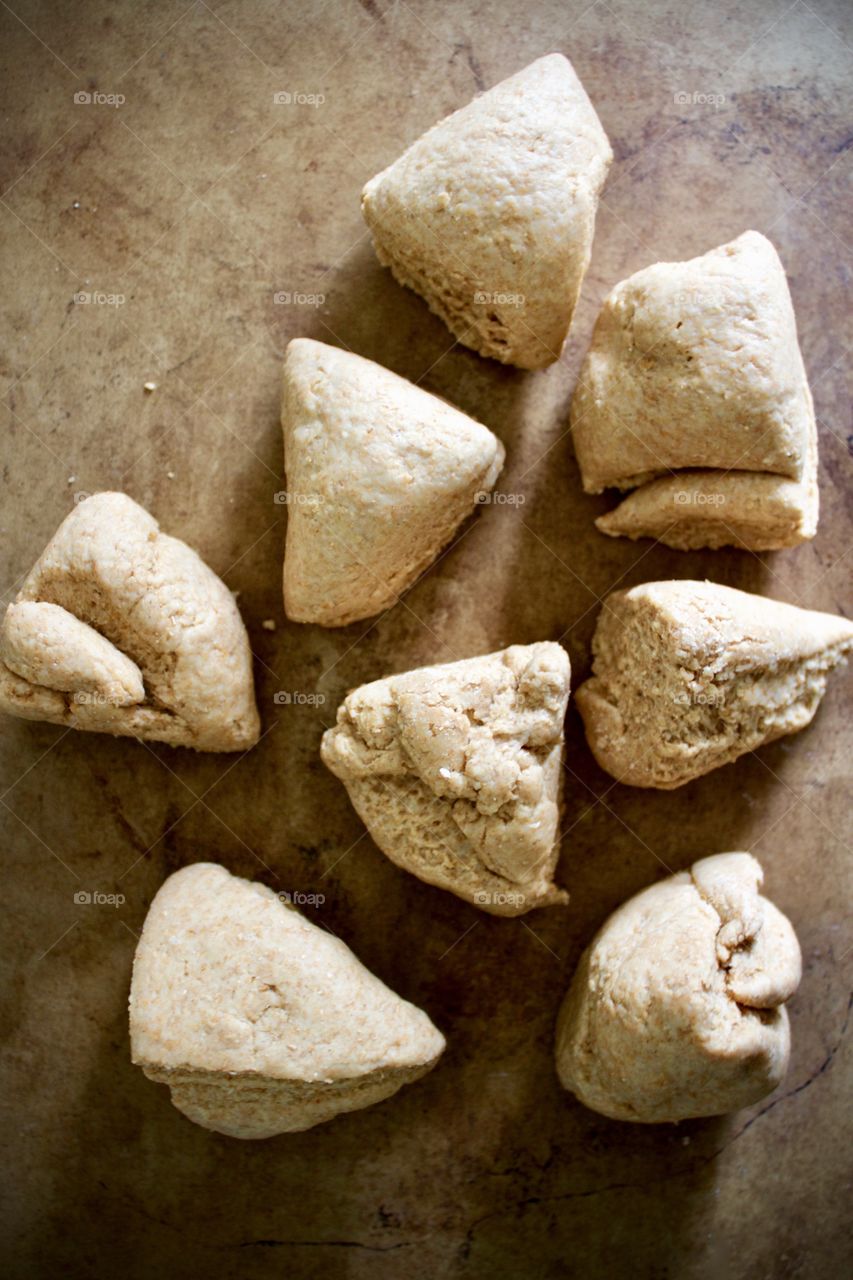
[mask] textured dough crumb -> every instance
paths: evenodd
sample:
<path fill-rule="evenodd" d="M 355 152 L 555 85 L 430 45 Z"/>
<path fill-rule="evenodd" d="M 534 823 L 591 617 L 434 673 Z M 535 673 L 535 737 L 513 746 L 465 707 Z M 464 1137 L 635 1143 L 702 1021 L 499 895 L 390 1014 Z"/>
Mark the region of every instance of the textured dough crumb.
<path fill-rule="evenodd" d="M 802 729 L 811 721 L 824 693 L 829 675 L 853 647 L 853 625 L 843 618 L 805 609 L 708 582 L 681 580 L 647 583 L 606 597 L 593 637 L 593 677 L 578 688 L 576 698 L 591 749 L 601 767 L 628 785 L 671 789 L 784 735 Z"/>
<path fill-rule="evenodd" d="M 368 684 L 350 694 L 339 709 L 337 725 L 323 736 L 322 760 L 344 782 L 355 807 L 377 844 L 396 864 L 494 914 L 517 915 L 532 908 L 568 900 L 554 884 L 562 790 L 563 725 L 569 693 L 569 658 L 559 644 L 544 642 L 445 665 L 423 668 Z"/>

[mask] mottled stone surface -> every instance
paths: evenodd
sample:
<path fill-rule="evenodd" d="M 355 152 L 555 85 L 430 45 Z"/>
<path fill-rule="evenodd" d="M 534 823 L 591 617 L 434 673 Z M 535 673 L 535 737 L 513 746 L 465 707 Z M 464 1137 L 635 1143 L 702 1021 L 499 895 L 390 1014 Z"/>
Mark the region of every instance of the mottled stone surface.
<path fill-rule="evenodd" d="M 401 873 L 371 845 L 339 785 L 316 756 L 321 733 L 347 688 L 395 670 L 540 639 L 562 639 L 582 680 L 599 600 L 611 587 L 666 576 L 705 577 L 833 612 L 848 608 L 852 518 L 845 367 L 852 13 L 843 0 L 512 2 L 367 0 L 314 3 L 13 0 L 0 11 L 3 82 L 2 204 L 3 585 L 9 598 L 78 493 L 121 487 L 199 551 L 237 592 L 251 634 L 266 737 L 245 759 L 209 757 L 9 720 L 2 723 L 6 1179 L 3 1274 L 11 1276 L 413 1277 L 829 1277 L 850 1268 L 844 1141 L 847 992 L 853 955 L 846 917 L 849 747 L 842 675 L 809 729 L 671 794 L 630 791 L 597 770 L 571 711 L 562 876 L 573 902 L 517 920 L 494 919 Z M 613 499 L 583 497 L 565 425 L 570 391 L 601 298 L 617 280 L 654 259 L 692 257 L 749 227 L 772 237 L 788 270 L 820 422 L 822 522 L 815 542 L 780 554 L 681 552 L 599 536 L 591 522 Z M 304 1134 L 249 1145 L 194 1128 L 129 1061 L 126 1000 L 133 949 L 150 900 L 169 871 L 203 857 L 284 890 L 326 895 L 311 912 L 390 985 L 425 1008 L 450 1040 L 440 1068 L 392 1101 Z M 564 359 L 545 373 L 521 374 L 454 346 L 442 324 L 376 264 L 358 211 L 361 184 L 437 118 L 535 57 L 556 48 L 570 55 L 615 146 L 589 273 Z M 551 1059 L 555 1011 L 580 952 L 609 911 L 635 890 L 707 853 L 749 848 L 766 864 L 768 892 L 799 929 L 806 974 L 792 1008 L 794 1054 L 785 1086 L 757 1108 L 725 1119 L 652 1129 L 612 1123 L 583 1109 L 559 1088 Z M 278 399 L 282 349 L 298 333 L 349 346 L 448 398 L 498 431 L 510 454 L 502 488 L 525 502 L 484 508 L 442 560 L 387 616 L 337 632 L 284 624 L 279 586 L 284 527 Z M 78 892 L 125 895 L 119 907 L 74 902 Z M 325 294 L 323 305 L 275 303 L 275 293 Z M 324 704 L 275 702 L 275 692 L 322 693 Z M 322 105 L 273 103 L 279 92 L 325 96 Z M 73 102 L 77 92 L 124 96 L 122 105 Z M 124 301 L 75 303 L 75 294 L 97 291 Z"/>

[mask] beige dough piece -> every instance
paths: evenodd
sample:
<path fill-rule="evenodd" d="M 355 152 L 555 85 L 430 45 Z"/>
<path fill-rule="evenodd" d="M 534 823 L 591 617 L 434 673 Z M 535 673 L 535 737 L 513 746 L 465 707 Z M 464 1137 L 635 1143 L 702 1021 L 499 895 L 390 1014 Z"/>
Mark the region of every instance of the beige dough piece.
<path fill-rule="evenodd" d="M 580 961 L 558 1018 L 555 1059 L 560 1082 L 586 1106 L 616 1120 L 656 1123 L 723 1114 L 754 1104 L 779 1086 L 787 1069 L 791 1044 L 786 1002 L 796 992 L 801 976 L 800 949 L 791 923 L 759 890 L 764 872 L 749 853 L 726 853 L 709 857 L 635 895 L 607 920 Z"/>
<path fill-rule="evenodd" d="M 568 901 L 568 895 L 552 882 L 557 860 L 563 772 L 563 726 L 569 694 L 570 672 L 568 656 L 558 643 L 543 642 L 452 663 L 423 668 L 369 683 L 350 693 L 338 711 L 337 725 L 323 734 L 322 761 L 344 782 L 353 805 L 380 849 L 397 865 L 495 915 L 516 916 L 534 908 Z"/>
<path fill-rule="evenodd" d="M 619 283 L 604 302 L 572 401 L 572 433 L 585 491 L 596 494 L 608 487 L 639 490 L 596 524 L 602 532 L 634 538 L 650 536 L 679 549 L 732 545 L 760 551 L 792 546 L 814 536 L 818 520 L 817 439 L 812 400 L 798 343 L 794 313 L 784 269 L 771 242 L 757 232 L 749 230 L 735 240 L 691 261 L 654 264 Z"/>
<path fill-rule="evenodd" d="M 853 646 L 853 625 L 844 618 L 802 608 L 708 582 L 681 580 L 647 583 L 606 597 L 593 638 L 593 677 L 580 685 L 575 696 L 590 748 L 601 767 L 628 785 L 673 789 L 779 737 L 800 730 L 810 723 L 825 691 L 827 679 Z"/>
<path fill-rule="evenodd" d="M 143 676 L 137 665 L 98 632 L 57 604 L 25 600 L 8 606 L 0 628 L 0 652 L 9 669 L 30 683 L 58 691 L 73 692 L 79 702 L 99 698 L 118 707 L 142 703 L 145 698 Z"/>
<path fill-rule="evenodd" d="M 231 592 L 189 546 L 160 532 L 155 519 L 123 493 L 103 492 L 81 501 L 63 522 L 26 579 L 15 603 L 9 606 L 0 629 L 0 710 L 25 718 L 212 751 L 240 751 L 255 745 L 259 732 L 248 638 Z"/>
<path fill-rule="evenodd" d="M 162 886 L 151 905 L 135 955 L 130 1000 L 131 1059 L 153 1080 L 169 1084 L 174 1105 L 196 1123 L 236 1138 L 260 1138 L 307 1129 L 339 1114 L 376 1103 L 427 1072 L 443 1052 L 445 1040 L 422 1011 L 398 997 L 364 967 L 343 942 L 303 917 L 268 888 L 230 875 L 222 866 L 200 862 L 176 872 Z"/>
<path fill-rule="evenodd" d="M 287 480 L 288 521 L 283 581 L 285 610 L 289 619 L 335 627 L 369 617 L 391 606 L 430 564 L 496 482 L 506 457 L 503 445 L 491 431 L 442 400 L 367 359 L 307 338 L 289 343 L 284 362 L 282 420 Z"/>
<path fill-rule="evenodd" d="M 732 546 L 755 551 L 766 551 L 790 547 L 815 535 L 818 504 L 804 500 L 804 486 L 800 482 L 768 473 L 697 470 L 651 480 L 631 493 L 612 511 L 594 521 L 598 530 L 611 536 L 650 537 L 678 550 Z"/>
<path fill-rule="evenodd" d="M 527 369 L 541 368 L 559 359 L 590 257 L 598 198 L 613 156 L 610 145 L 594 109 L 569 60 L 557 53 L 542 57 L 431 128 L 397 160 L 367 183 L 362 194 L 362 213 L 373 235 L 377 256 L 401 284 L 418 292 L 458 340 L 481 354 Z"/>

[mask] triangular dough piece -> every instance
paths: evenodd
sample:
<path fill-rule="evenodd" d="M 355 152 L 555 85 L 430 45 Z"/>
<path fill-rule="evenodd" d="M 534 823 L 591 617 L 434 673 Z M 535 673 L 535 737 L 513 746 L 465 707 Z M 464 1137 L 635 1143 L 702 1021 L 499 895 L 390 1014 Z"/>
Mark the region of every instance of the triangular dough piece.
<path fill-rule="evenodd" d="M 419 293 L 459 340 L 482 354 L 526 369 L 542 368 L 559 358 L 590 258 L 598 196 L 613 158 L 610 145 L 594 109 L 570 62 L 560 54 L 547 55 L 505 80 L 429 130 L 394 163 L 366 184 L 361 205 L 381 264 L 389 266 L 398 281 Z"/>
<path fill-rule="evenodd" d="M 324 734 L 320 753 L 327 766 L 344 782 L 353 804 L 377 845 L 392 861 L 427 882 L 446 889 L 493 914 L 515 916 L 536 907 L 568 901 L 567 895 L 552 882 L 557 859 L 563 773 L 563 727 L 570 686 L 569 658 L 558 643 L 543 642 L 443 665 L 422 668 L 367 684 L 351 693 L 339 709 L 337 726 Z"/>
<path fill-rule="evenodd" d="M 632 539 L 650 537 L 678 550 L 732 546 L 755 551 L 767 551 L 793 546 L 814 536 L 817 528 L 818 504 L 816 473 L 807 484 L 767 473 L 697 470 L 651 480 L 627 496 L 618 507 L 595 521 L 597 529 L 611 536 L 626 536 Z"/>
<path fill-rule="evenodd" d="M 379 1102 L 432 1068 L 446 1044 L 426 1014 L 393 993 L 361 964 L 343 942 L 308 921 L 270 889 L 231 875 L 221 866 L 201 862 L 180 870 L 165 882 L 152 903 L 135 956 L 130 1001 L 131 1058 L 151 1079 L 169 1084 L 174 1105 L 196 1123 L 231 1136 L 256 1139 L 309 1128 L 338 1114 Z"/>
<path fill-rule="evenodd" d="M 259 718 L 255 704 L 249 639 L 230 590 L 189 546 L 160 532 L 156 521 L 125 494 L 102 492 L 84 500 L 66 517 L 25 581 L 15 603 L 8 608 L 0 628 L 0 711 L 82 729 L 155 740 L 205 751 L 238 751 L 252 747 L 259 737 Z"/>
<path fill-rule="evenodd" d="M 815 535 L 818 514 L 817 440 L 813 405 L 797 337 L 795 317 L 784 269 L 771 242 L 753 230 L 731 242 L 687 262 L 657 263 L 620 282 L 604 302 L 571 404 L 572 433 L 585 491 L 597 494 L 607 487 L 631 489 L 662 476 L 598 523 L 605 533 L 655 537 L 677 548 L 732 545 L 761 550 L 793 545 Z"/>
<path fill-rule="evenodd" d="M 594 676 L 577 689 L 576 702 L 585 724 L 587 740 L 599 764 L 620 781 L 639 787 L 673 789 L 781 736 L 798 731 L 810 723 L 825 691 L 828 677 L 853 647 L 853 625 L 843 618 L 798 607 L 708 582 L 682 580 L 647 583 L 606 597 L 593 638 Z"/>
<path fill-rule="evenodd" d="M 584 1105 L 613 1119 L 657 1124 L 726 1113 L 751 1105 L 773 1091 L 784 1078 L 790 1054 L 790 1029 L 785 1003 L 796 992 L 801 976 L 801 951 L 790 921 L 760 892 L 763 870 L 748 852 L 713 855 L 635 895 L 608 919 L 580 961 L 559 1016 L 555 1057 L 560 1080 Z"/>
<path fill-rule="evenodd" d="M 492 489 L 503 467 L 505 450 L 493 432 L 443 401 L 366 358 L 308 339 L 296 339 L 288 345 L 284 365 L 282 419 L 287 479 L 288 522 L 284 571 L 285 611 L 291 620 L 338 627 L 368 617 L 392 605 L 448 543 L 456 529 Z"/>

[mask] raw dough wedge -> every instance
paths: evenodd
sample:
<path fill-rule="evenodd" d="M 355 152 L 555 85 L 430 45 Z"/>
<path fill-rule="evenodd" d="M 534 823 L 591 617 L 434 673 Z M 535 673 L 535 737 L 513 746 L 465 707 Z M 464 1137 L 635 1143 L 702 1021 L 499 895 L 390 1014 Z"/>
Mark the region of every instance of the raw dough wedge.
<path fill-rule="evenodd" d="M 367 359 L 307 338 L 289 343 L 284 362 L 282 419 L 289 508 L 283 581 L 286 614 L 291 620 L 335 627 L 369 617 L 391 606 L 430 564 L 495 483 L 503 467 L 505 450 L 493 432 L 450 405 Z"/>
<path fill-rule="evenodd" d="M 151 905 L 135 956 L 130 997 L 131 1058 L 152 1079 L 169 1085 L 174 1105 L 197 1124 L 234 1137 L 260 1138 L 307 1129 L 339 1114 L 379 1102 L 432 1068 L 446 1044 L 426 1014 L 393 993 L 361 964 L 343 942 L 308 921 L 267 887 L 232 876 L 222 866 L 199 862 L 170 876 Z"/>
<path fill-rule="evenodd" d="M 793 546 L 815 535 L 818 520 L 817 439 L 813 405 L 797 337 L 795 317 L 784 269 L 771 242 L 752 230 L 731 242 L 687 262 L 657 263 L 620 282 L 605 301 L 574 394 L 571 411 L 573 440 L 585 490 L 595 494 L 608 487 L 638 490 L 595 524 L 611 536 L 652 537 L 678 549 L 732 545 L 758 551 Z"/>
<path fill-rule="evenodd" d="M 655 1123 L 728 1113 L 756 1103 L 780 1085 L 788 1066 L 791 1033 L 785 1003 L 796 992 L 801 976 L 801 953 L 791 922 L 759 892 L 764 872 L 749 853 L 726 853 L 709 857 L 635 895 L 608 919 L 580 961 L 558 1018 L 556 1060 L 560 1082 L 586 1106 L 616 1120 Z"/>
<path fill-rule="evenodd" d="M 787 917 L 759 892 L 764 873 L 751 854 L 716 854 L 632 897 L 608 919 L 581 958 L 558 1018 L 556 1054 L 559 1082 L 587 1106 L 614 1120 L 633 1120 L 643 1124 L 725 1114 L 759 1101 L 779 1085 L 789 1067 L 790 1033 L 785 1002 L 797 992 L 802 966 L 797 938 Z"/>
<path fill-rule="evenodd" d="M 162 533 L 152 516 L 124 494 L 104 492 L 85 499 L 68 515 L 33 568 L 0 626 L 0 710 L 25 718 L 211 751 L 243 751 L 256 743 L 259 732 L 248 637 L 231 592 L 190 547 Z"/>
<path fill-rule="evenodd" d="M 627 496 L 617 508 L 596 520 L 596 528 L 610 536 L 651 537 L 678 550 L 732 546 L 753 550 L 771 550 L 791 546 L 815 534 L 817 505 L 804 503 L 804 484 L 768 473 L 697 470 L 651 480 Z"/>
<path fill-rule="evenodd" d="M 429 130 L 396 161 L 365 184 L 361 209 L 372 233 L 377 256 L 401 284 L 418 292 L 459 341 L 484 355 L 527 369 L 541 368 L 559 359 L 590 257 L 598 197 L 612 159 L 611 147 L 594 109 L 570 62 L 560 54 L 549 54 L 505 80 Z"/>
<path fill-rule="evenodd" d="M 569 694 L 570 672 L 568 656 L 559 644 L 543 641 L 457 662 L 418 669 L 370 683 L 350 693 L 338 711 L 337 725 L 324 734 L 321 749 L 322 761 L 344 782 L 353 804 L 379 848 L 399 867 L 496 915 L 515 916 L 537 907 L 568 901 L 567 894 L 552 882 L 557 860 L 563 772 L 563 726 Z"/>
<path fill-rule="evenodd" d="M 853 647 L 853 625 L 844 618 L 802 608 L 708 582 L 681 580 L 647 583 L 606 597 L 593 638 L 593 677 L 580 686 L 575 696 L 589 745 L 601 767 L 628 785 L 673 789 L 779 737 L 800 730 L 810 723 L 825 691 L 827 679 Z"/>

